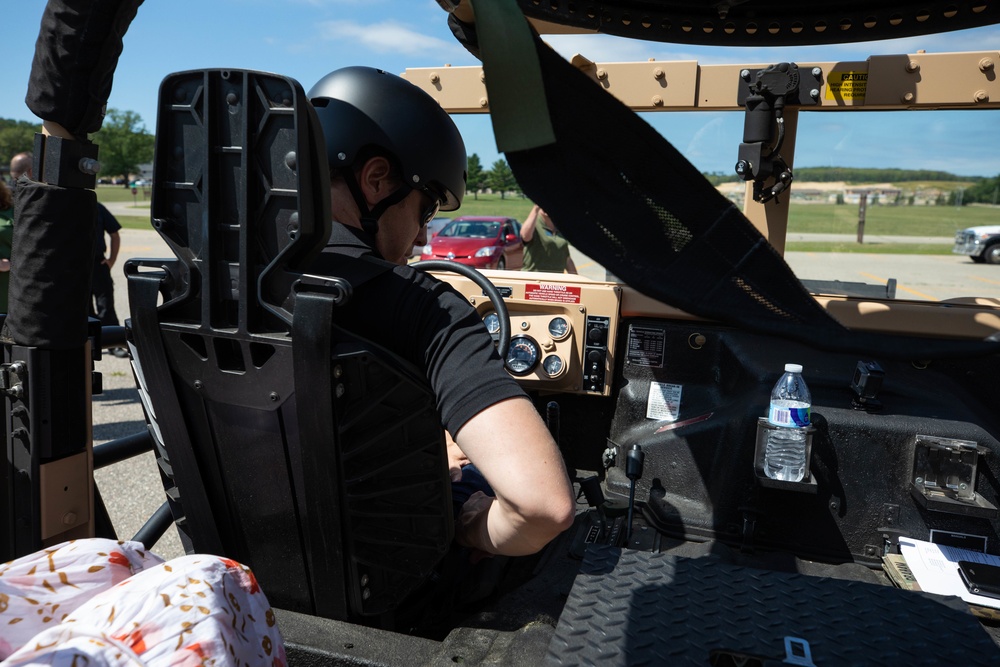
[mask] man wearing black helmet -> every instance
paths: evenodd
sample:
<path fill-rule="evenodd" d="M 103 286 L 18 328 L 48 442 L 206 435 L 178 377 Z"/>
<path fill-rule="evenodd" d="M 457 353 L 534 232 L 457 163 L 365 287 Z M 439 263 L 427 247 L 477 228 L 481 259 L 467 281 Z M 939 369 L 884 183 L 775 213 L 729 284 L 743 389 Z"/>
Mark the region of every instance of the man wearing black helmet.
<path fill-rule="evenodd" d="M 440 210 L 457 210 L 465 193 L 466 155 L 464 143 L 452 120 L 430 96 L 397 76 L 370 68 L 350 67 L 328 74 L 308 93 L 323 127 L 331 173 L 332 214 L 335 222 L 329 244 L 310 272 L 350 277 L 355 295 L 336 315 L 339 325 L 388 349 L 415 365 L 432 384 L 443 426 L 492 487 L 495 497 L 477 491 L 463 505 L 456 524 L 457 542 L 493 554 L 520 555 L 536 552 L 572 523 L 575 502 L 560 452 L 530 401 L 512 378 L 507 374 L 479 317 L 462 296 L 445 284 L 404 264 L 414 243 L 422 241 L 424 225 Z"/>

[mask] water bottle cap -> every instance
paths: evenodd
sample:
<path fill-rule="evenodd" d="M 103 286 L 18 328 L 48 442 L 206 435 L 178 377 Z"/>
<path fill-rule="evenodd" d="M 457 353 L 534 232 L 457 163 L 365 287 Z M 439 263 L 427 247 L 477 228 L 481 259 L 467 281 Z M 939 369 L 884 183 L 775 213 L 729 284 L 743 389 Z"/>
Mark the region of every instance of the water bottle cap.
<path fill-rule="evenodd" d="M 803 369 L 802 365 L 798 364 L 789 363 L 784 366 L 784 371 L 791 373 L 801 373 Z"/>

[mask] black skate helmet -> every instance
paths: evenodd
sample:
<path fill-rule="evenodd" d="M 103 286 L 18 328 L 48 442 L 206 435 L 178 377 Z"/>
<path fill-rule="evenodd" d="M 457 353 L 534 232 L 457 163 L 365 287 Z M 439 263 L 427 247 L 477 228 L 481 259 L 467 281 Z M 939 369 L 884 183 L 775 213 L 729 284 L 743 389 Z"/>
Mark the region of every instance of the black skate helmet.
<path fill-rule="evenodd" d="M 400 200 L 412 189 L 422 190 L 440 203 L 441 210 L 450 211 L 459 208 L 465 193 L 467 174 L 467 157 L 464 142 L 454 122 L 432 97 L 402 78 L 378 69 L 363 67 L 347 67 L 327 74 L 309 91 L 308 96 L 316 110 L 324 133 L 330 170 L 344 174 L 364 218 L 376 221 L 387 207 Z M 394 159 L 406 186 L 369 212 L 360 195 L 355 179 L 347 173 L 363 150 L 370 147 L 379 148 Z"/>

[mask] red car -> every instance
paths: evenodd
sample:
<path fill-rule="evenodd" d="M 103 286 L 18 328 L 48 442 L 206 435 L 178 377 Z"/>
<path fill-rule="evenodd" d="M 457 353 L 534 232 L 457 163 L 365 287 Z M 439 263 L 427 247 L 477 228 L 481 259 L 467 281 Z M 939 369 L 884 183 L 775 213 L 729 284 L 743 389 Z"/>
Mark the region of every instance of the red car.
<path fill-rule="evenodd" d="M 519 235 L 520 225 L 516 219 L 504 217 L 464 216 L 456 218 L 439 232 L 423 249 L 420 260 L 450 260 L 480 269 L 520 269 L 523 262 L 523 243 Z"/>

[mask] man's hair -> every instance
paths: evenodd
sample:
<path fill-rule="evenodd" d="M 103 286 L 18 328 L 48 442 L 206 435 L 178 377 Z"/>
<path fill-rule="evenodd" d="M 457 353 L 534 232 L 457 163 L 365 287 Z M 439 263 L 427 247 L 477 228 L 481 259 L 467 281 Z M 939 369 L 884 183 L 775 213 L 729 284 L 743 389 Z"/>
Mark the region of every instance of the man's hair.
<path fill-rule="evenodd" d="M 31 175 L 33 164 L 33 157 L 31 153 L 27 152 L 21 152 L 12 157 L 10 164 L 10 174 L 12 179 L 16 179 L 25 174 Z"/>

